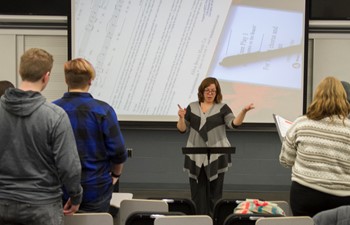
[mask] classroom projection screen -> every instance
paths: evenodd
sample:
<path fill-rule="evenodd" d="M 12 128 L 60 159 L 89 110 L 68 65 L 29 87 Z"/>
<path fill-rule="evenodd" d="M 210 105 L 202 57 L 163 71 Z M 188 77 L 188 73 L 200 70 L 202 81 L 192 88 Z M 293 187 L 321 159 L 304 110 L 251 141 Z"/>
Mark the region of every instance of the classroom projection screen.
<path fill-rule="evenodd" d="M 190 102 L 198 100 L 197 94 L 198 86 L 205 77 L 212 76 L 219 80 L 223 94 L 223 102 L 228 104 L 236 116 L 248 103 L 254 103 L 255 109 L 246 114 L 245 123 L 273 123 L 273 112 L 291 120 L 303 114 L 304 99 L 305 53 L 306 0 L 154 0 L 72 0 L 71 33 L 72 58 L 82 57 L 90 61 L 96 69 L 96 77 L 89 91 L 94 97 L 112 105 L 121 121 L 177 121 L 178 104 L 185 108 Z"/>

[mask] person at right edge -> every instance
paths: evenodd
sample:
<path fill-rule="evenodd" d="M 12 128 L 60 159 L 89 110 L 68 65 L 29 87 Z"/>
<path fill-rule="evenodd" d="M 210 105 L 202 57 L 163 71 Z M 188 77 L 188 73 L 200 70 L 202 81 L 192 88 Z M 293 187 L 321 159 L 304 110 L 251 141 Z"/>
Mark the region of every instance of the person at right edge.
<path fill-rule="evenodd" d="M 344 205 L 350 205 L 350 120 L 347 118 L 350 111 L 350 107 L 345 90 L 339 80 L 331 76 L 323 79 L 317 87 L 312 101 L 307 110 L 306 115 L 297 118 L 287 132 L 282 144 L 281 152 L 279 158 L 281 165 L 288 168 L 292 168 L 290 196 L 290 205 L 294 216 L 308 216 L 312 217 L 316 214 L 322 211 L 332 209 Z"/>
<path fill-rule="evenodd" d="M 184 109 L 179 106 L 177 128 L 182 134 L 189 130 L 189 135 L 186 147 L 231 147 L 226 135 L 226 127 L 232 129 L 241 125 L 247 112 L 254 108 L 253 103 L 244 107 L 239 114 L 235 117 L 228 105 L 222 102 L 222 95 L 220 86 L 218 80 L 213 77 L 207 77 L 201 83 L 198 89 L 198 101 L 190 103 L 187 108 Z M 215 203 L 222 197 L 223 192 L 224 174 L 231 165 L 231 161 L 230 154 L 211 154 L 209 165 L 206 154 L 190 154 L 185 156 L 185 163 L 184 168 L 189 172 L 189 180 L 191 192 L 191 199 L 196 203 L 197 214 L 203 214 L 212 216 Z M 210 193 L 210 199 L 208 199 L 208 190 Z M 210 171 L 206 170 L 210 167 Z"/>
<path fill-rule="evenodd" d="M 336 208 L 325 210 L 318 213 L 313 216 L 313 218 L 315 225 L 346 225 L 350 224 L 350 205 L 343 205 L 345 206 L 340 206 Z M 350 85 L 349 83 L 345 81 L 341 81 L 342 84 L 346 92 L 348 101 L 350 104 Z M 350 117 L 350 113 L 348 117 L 349 119 Z"/>
<path fill-rule="evenodd" d="M 347 99 L 350 104 L 350 83 L 349 83 L 345 81 L 341 81 L 342 84 L 345 90 L 347 95 Z M 348 117 L 350 120 L 350 113 Z"/>
<path fill-rule="evenodd" d="M 114 187 L 113 186 L 118 181 L 123 169 L 123 164 L 127 159 L 128 155 L 120 128 L 117 116 L 113 108 L 109 104 L 93 98 L 88 92 L 93 81 L 96 75 L 93 65 L 85 59 L 81 58 L 77 58 L 69 61 L 64 64 L 65 80 L 68 86 L 68 91 L 61 98 L 53 102 L 61 107 L 66 111 L 71 122 L 76 141 L 82 167 L 81 183 L 83 187 L 83 199 L 78 212 L 109 212 L 110 204 Z M 64 201 L 69 197 L 65 195 Z"/>

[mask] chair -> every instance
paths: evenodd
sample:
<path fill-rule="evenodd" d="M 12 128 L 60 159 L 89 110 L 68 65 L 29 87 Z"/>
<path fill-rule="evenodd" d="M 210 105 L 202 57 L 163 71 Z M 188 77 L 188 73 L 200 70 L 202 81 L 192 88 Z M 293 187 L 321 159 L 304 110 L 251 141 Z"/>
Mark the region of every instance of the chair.
<path fill-rule="evenodd" d="M 169 208 L 169 212 L 182 212 L 187 215 L 196 215 L 196 206 L 194 202 L 190 199 L 184 198 L 148 198 L 151 199 L 155 199 L 162 200 L 168 203 Z"/>
<path fill-rule="evenodd" d="M 223 225 L 255 225 L 257 220 L 261 218 L 270 217 L 285 217 L 280 215 L 266 214 L 231 214 L 230 216 L 229 214 L 223 223 Z"/>
<path fill-rule="evenodd" d="M 275 218 L 269 217 L 271 218 L 266 217 L 258 219 L 255 224 L 258 225 L 314 225 L 314 222 L 312 218 L 307 216 L 293 216 L 291 217 L 273 217 Z"/>
<path fill-rule="evenodd" d="M 133 194 L 131 193 L 124 193 L 118 192 L 114 192 L 113 191 L 112 196 L 110 203 L 110 207 L 109 212 L 113 217 L 116 217 L 117 213 L 119 212 L 120 204 L 121 201 L 127 199 L 131 199 L 133 198 Z"/>
<path fill-rule="evenodd" d="M 237 207 L 240 202 L 245 201 L 241 199 L 219 199 L 214 206 L 213 215 L 213 224 L 216 225 L 223 225 L 224 222 L 227 217 L 228 216 L 232 214 L 233 214 L 234 209 Z"/>
<path fill-rule="evenodd" d="M 213 225 L 213 221 L 212 221 L 211 217 L 210 217 L 206 215 L 185 215 L 183 216 L 171 216 L 157 217 L 154 222 L 154 225 Z"/>
<path fill-rule="evenodd" d="M 157 212 L 153 211 L 151 212 L 135 212 L 129 215 L 127 219 L 126 220 L 125 225 L 154 225 L 154 220 L 159 217 L 170 216 L 180 216 L 185 215 L 184 213 L 180 212 Z"/>
<path fill-rule="evenodd" d="M 123 200 L 127 199 L 131 199 L 133 198 L 133 194 L 131 193 L 125 193 L 117 192 L 113 192 L 112 194 L 112 198 L 110 202 L 111 205 L 115 207 L 120 208 L 120 202 Z"/>
<path fill-rule="evenodd" d="M 293 216 L 291 209 L 288 202 L 284 201 L 271 201 L 269 202 L 275 203 L 284 211 L 286 216 Z"/>
<path fill-rule="evenodd" d="M 77 214 L 66 216 L 64 216 L 64 225 L 113 225 L 113 220 L 112 216 L 108 213 L 75 213 Z"/>
<path fill-rule="evenodd" d="M 125 225 L 126 220 L 128 216 L 135 212 L 168 212 L 168 205 L 165 201 L 159 200 L 138 199 L 126 199 L 121 201 L 118 216 L 119 225 Z"/>

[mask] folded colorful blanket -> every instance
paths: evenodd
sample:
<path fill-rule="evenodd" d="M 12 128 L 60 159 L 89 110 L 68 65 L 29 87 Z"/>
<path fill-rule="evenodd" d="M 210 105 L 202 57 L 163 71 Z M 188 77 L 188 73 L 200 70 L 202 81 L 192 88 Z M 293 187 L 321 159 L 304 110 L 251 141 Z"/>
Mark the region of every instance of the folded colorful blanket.
<path fill-rule="evenodd" d="M 257 199 L 246 199 L 246 200 L 240 203 L 239 204 L 234 210 L 234 214 L 269 214 L 280 215 L 285 216 L 285 212 L 275 203 L 270 202 L 266 201 L 261 201 Z"/>

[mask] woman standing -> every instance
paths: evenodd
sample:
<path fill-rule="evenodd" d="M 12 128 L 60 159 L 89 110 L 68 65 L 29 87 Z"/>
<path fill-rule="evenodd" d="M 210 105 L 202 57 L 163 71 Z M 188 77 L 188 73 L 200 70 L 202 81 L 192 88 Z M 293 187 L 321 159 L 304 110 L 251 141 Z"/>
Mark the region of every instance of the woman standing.
<path fill-rule="evenodd" d="M 243 108 L 236 118 L 227 104 L 222 103 L 222 95 L 220 85 L 216 78 L 208 77 L 203 80 L 198 89 L 198 101 L 190 103 L 188 107 L 183 110 L 179 105 L 177 129 L 183 133 L 189 130 L 189 135 L 186 147 L 229 147 L 231 146 L 226 136 L 226 127 L 233 129 L 242 124 L 244 118 L 247 112 L 255 107 L 251 103 Z M 185 163 L 184 168 L 189 174 L 189 179 L 192 199 L 196 204 L 198 214 L 204 214 L 211 215 L 216 201 L 222 198 L 224 175 L 231 163 L 231 159 L 229 154 L 211 154 L 209 163 L 206 154 L 189 154 L 185 156 Z M 208 205 L 209 199 L 206 199 L 210 190 L 210 205 Z"/>
<path fill-rule="evenodd" d="M 289 129 L 283 142 L 279 159 L 283 166 L 292 168 L 292 182 L 290 194 L 290 202 L 292 211 L 294 216 L 314 216 L 316 213 L 344 205 L 350 205 L 350 122 L 347 117 L 350 111 L 350 106 L 348 102 L 346 93 L 340 81 L 333 77 L 327 77 L 321 81 L 316 90 L 313 100 L 308 108 L 306 115 L 298 118 Z"/>

